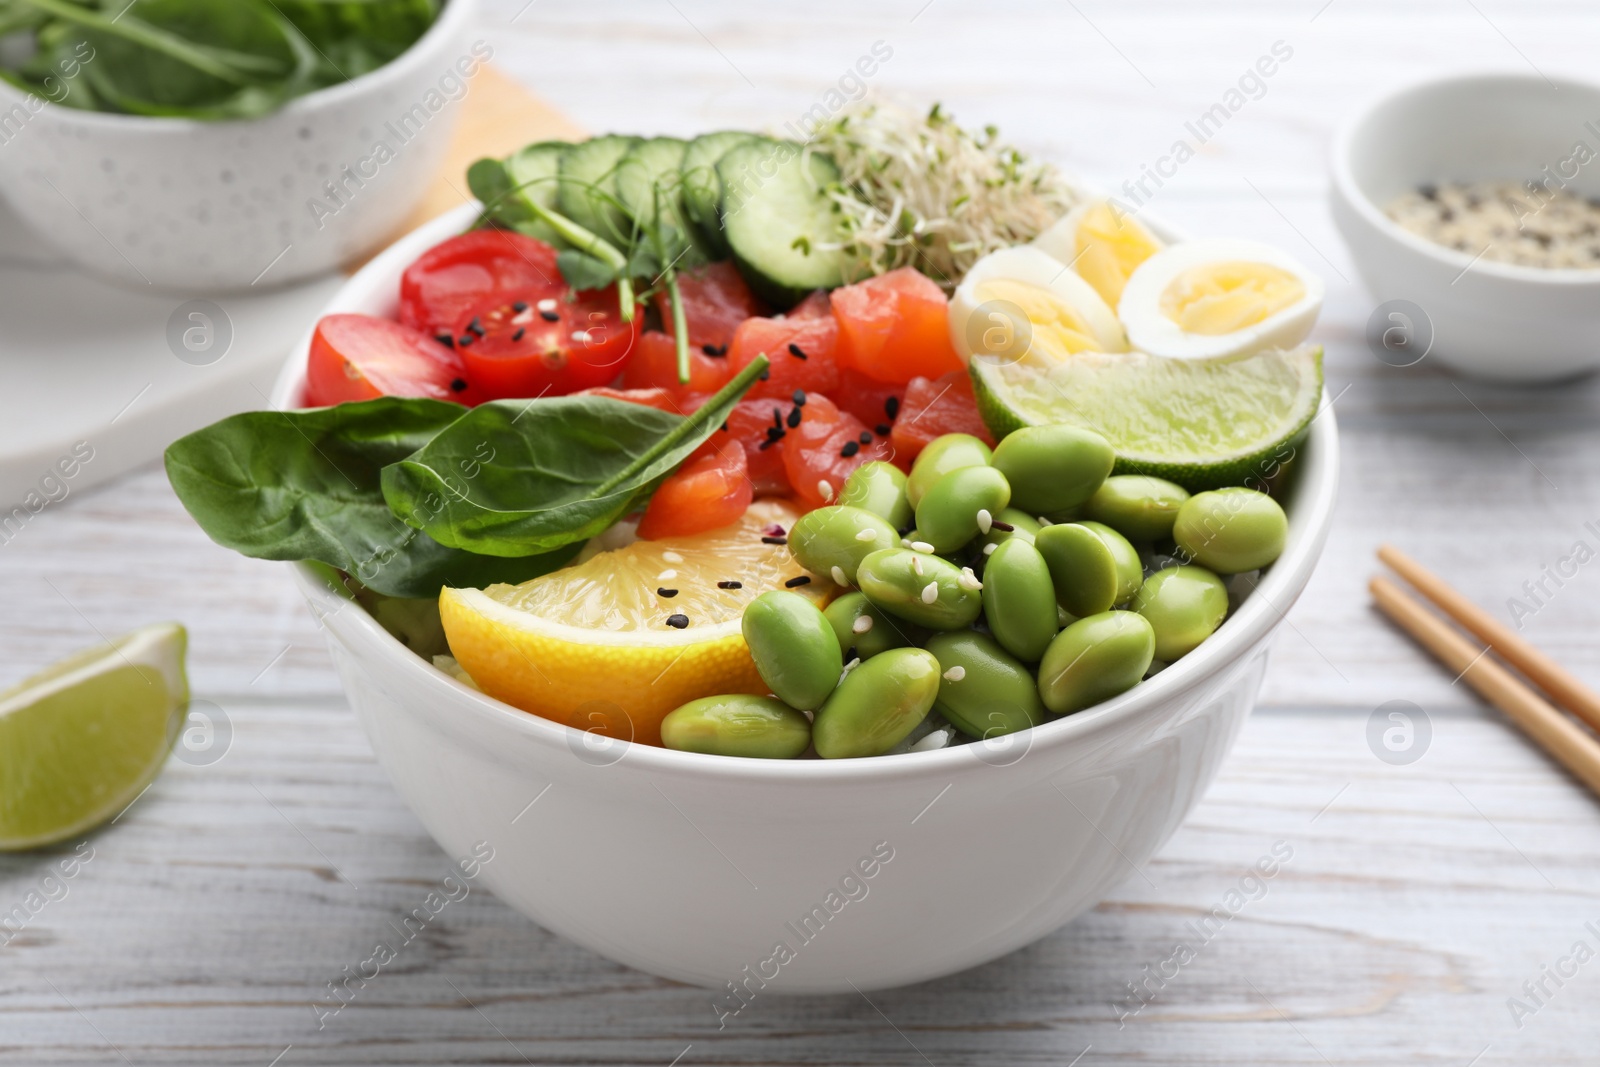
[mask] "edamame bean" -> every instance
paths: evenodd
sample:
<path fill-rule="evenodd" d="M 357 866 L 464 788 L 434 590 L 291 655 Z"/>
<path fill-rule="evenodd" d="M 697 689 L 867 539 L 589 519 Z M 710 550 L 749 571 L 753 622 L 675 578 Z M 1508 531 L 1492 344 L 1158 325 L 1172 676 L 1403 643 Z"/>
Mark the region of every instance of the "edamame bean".
<path fill-rule="evenodd" d="M 1153 542 L 1170 537 L 1180 506 L 1191 497 L 1187 490 L 1171 482 L 1148 475 L 1117 475 L 1107 479 L 1089 500 L 1086 507 L 1087 517 L 1116 529 L 1131 540 Z"/>
<path fill-rule="evenodd" d="M 888 613 L 934 630 L 954 630 L 969 627 L 981 611 L 981 584 L 971 572 L 937 556 L 908 549 L 890 549 L 872 553 L 861 562 L 857 576 L 861 591 L 873 605 Z"/>
<path fill-rule="evenodd" d="M 792 707 L 808 710 L 820 706 L 838 682 L 842 667 L 842 651 L 831 624 L 809 600 L 791 592 L 778 590 L 766 592 L 747 605 L 742 616 L 742 632 L 760 676 L 778 698 Z"/>
<path fill-rule="evenodd" d="M 1068 612 L 1081 618 L 1103 612 L 1133 596 L 1144 577 L 1138 553 L 1122 535 L 1099 522 L 1085 521 L 1044 527 L 1035 538 L 1035 545 L 1047 563 L 1058 601 Z"/>
<path fill-rule="evenodd" d="M 992 517 L 990 530 L 982 535 L 981 541 L 985 555 L 992 555 L 993 551 L 989 546 L 996 546 L 1013 537 L 1032 543 L 1035 536 L 1041 528 L 1036 518 L 1014 507 L 1007 507 Z"/>
<path fill-rule="evenodd" d="M 938 661 L 941 679 L 934 708 L 966 735 L 981 739 L 1007 734 L 1043 723 L 1046 714 L 1033 673 L 992 639 L 972 630 L 935 634 L 925 647 Z"/>
<path fill-rule="evenodd" d="M 1266 494 L 1245 487 L 1231 487 L 1196 494 L 1179 508 L 1172 534 L 1179 548 L 1192 560 L 1218 574 L 1225 575 L 1258 569 L 1275 561 L 1283 550 L 1287 535 L 1287 518 L 1278 503 Z"/>
<path fill-rule="evenodd" d="M 907 476 L 898 468 L 885 461 L 872 461 L 855 469 L 847 478 L 837 500 L 838 504 L 858 507 L 878 515 L 898 530 L 908 528 L 913 522 L 913 509 L 906 495 Z"/>
<path fill-rule="evenodd" d="M 1062 511 L 1086 503 L 1110 473 L 1115 460 L 1115 452 L 1105 438 L 1090 430 L 1064 424 L 1020 428 L 1002 439 L 994 450 L 991 464 L 1010 480 L 1014 505 L 1037 515 Z"/>
<path fill-rule="evenodd" d="M 856 584 L 856 568 L 864 557 L 874 551 L 900 545 L 900 537 L 896 528 L 879 515 L 858 507 L 836 505 L 814 509 L 795 522 L 788 535 L 789 548 L 800 564 L 811 572 L 828 577 L 841 586 Z"/>
<path fill-rule="evenodd" d="M 915 508 L 932 484 L 951 471 L 965 467 L 989 465 L 992 453 L 988 445 L 972 435 L 954 433 L 940 436 L 929 443 L 916 457 L 906 483 L 906 495 L 911 506 Z"/>
<path fill-rule="evenodd" d="M 670 712 L 661 722 L 661 734 L 664 747 L 676 750 L 726 756 L 781 759 L 797 758 L 805 752 L 811 742 L 811 723 L 804 714 L 775 699 L 747 694 L 731 694 L 696 699 Z"/>
<path fill-rule="evenodd" d="M 892 648 L 918 645 L 926 636 L 926 630 L 905 620 L 889 616 L 876 607 L 861 592 L 849 592 L 835 599 L 824 611 L 847 660 L 852 657 L 866 660 Z"/>
<path fill-rule="evenodd" d="M 1226 587 L 1220 578 L 1210 571 L 1198 566 L 1180 566 L 1162 569 L 1145 580 L 1130 607 L 1150 622 L 1155 636 L 1155 658 L 1170 663 L 1190 652 L 1214 632 L 1226 616 L 1229 604 Z"/>
<path fill-rule="evenodd" d="M 811 734 L 818 754 L 829 759 L 881 755 L 892 749 L 924 719 L 939 695 L 940 667 L 935 656 L 920 648 L 891 649 L 863 662 L 845 677 L 817 713 Z"/>
<path fill-rule="evenodd" d="M 1120 694 L 1138 684 L 1154 658 L 1155 635 L 1150 624 L 1142 615 L 1127 611 L 1108 611 L 1077 620 L 1055 637 L 1041 661 L 1038 679 L 1039 693 L 1046 708 L 1059 715 L 1075 712 Z"/>
<path fill-rule="evenodd" d="M 1026 662 L 1037 662 L 1057 632 L 1058 605 L 1050 572 L 1043 556 L 1031 541 L 1015 538 L 1001 544 L 989 558 L 984 568 L 982 597 L 985 617 L 995 639 L 1007 652 Z"/>
<path fill-rule="evenodd" d="M 1010 498 L 1010 488 L 1004 476 L 991 466 L 974 466 L 957 469 L 945 475 L 928 487 L 915 509 L 917 529 L 922 539 L 933 545 L 936 553 L 952 554 L 978 536 L 981 526 L 992 524 L 992 516 L 1005 508 Z M 990 517 L 987 521 L 980 521 L 980 511 Z"/>

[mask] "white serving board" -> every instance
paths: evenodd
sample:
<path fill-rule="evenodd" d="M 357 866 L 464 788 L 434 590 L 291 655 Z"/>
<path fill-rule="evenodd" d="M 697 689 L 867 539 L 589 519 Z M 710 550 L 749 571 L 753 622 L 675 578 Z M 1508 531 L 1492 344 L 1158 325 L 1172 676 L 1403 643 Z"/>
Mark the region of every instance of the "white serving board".
<path fill-rule="evenodd" d="M 18 506 L 41 510 L 39 500 L 81 490 L 157 458 L 171 440 L 231 413 L 267 406 L 266 395 L 283 359 L 346 277 L 338 272 L 298 285 L 255 293 L 207 295 L 121 288 L 83 272 L 30 234 L 8 207 L 0 202 L 0 522 Z M 179 347 L 192 362 L 179 358 L 168 339 L 168 325 L 182 306 L 195 298 L 207 300 L 222 312 L 213 316 L 209 350 L 205 348 L 204 324 L 180 312 Z M 93 456 L 64 480 L 56 470 L 58 461 L 75 453 Z M 188 338 L 198 351 L 183 348 L 184 329 L 196 329 Z M 232 335 L 219 359 L 224 332 Z"/>

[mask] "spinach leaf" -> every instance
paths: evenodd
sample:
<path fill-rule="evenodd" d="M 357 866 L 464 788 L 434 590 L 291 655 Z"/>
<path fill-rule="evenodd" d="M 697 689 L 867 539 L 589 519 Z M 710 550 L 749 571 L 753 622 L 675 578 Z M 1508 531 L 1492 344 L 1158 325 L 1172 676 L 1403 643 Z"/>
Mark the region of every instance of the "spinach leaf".
<path fill-rule="evenodd" d="M 447 546 L 498 556 L 529 556 L 594 536 L 646 502 L 657 486 L 724 422 L 735 404 L 768 364 L 759 356 L 695 413 L 686 417 L 607 398 L 575 396 L 526 401 L 497 401 L 474 408 L 410 456 L 383 469 L 383 493 L 394 513 Z"/>
<path fill-rule="evenodd" d="M 577 544 L 564 551 L 512 560 L 473 554 L 447 547 L 396 519 L 385 502 L 380 483 L 382 467 L 417 451 L 463 415 L 460 405 L 427 399 L 382 398 L 377 400 L 295 412 L 253 412 L 230 417 L 178 440 L 166 450 L 166 472 L 180 500 L 213 541 L 251 557 L 276 560 L 315 560 L 343 570 L 377 592 L 402 597 L 436 596 L 442 585 L 481 586 L 499 581 L 519 582 L 556 568 L 577 553 Z"/>

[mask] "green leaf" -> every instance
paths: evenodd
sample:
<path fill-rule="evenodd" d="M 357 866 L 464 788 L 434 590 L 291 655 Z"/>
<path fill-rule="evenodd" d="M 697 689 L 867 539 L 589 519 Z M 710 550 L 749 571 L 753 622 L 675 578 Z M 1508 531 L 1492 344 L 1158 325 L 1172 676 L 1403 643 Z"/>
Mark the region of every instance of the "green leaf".
<path fill-rule="evenodd" d="M 557 264 L 566 282 L 575 289 L 584 290 L 602 289 L 616 281 L 619 276 L 618 270 L 592 255 L 572 249 L 558 253 Z"/>
<path fill-rule="evenodd" d="M 387 467 L 382 474 L 383 493 L 394 512 L 441 543 L 484 554 L 518 556 L 544 552 L 595 536 L 620 518 L 642 507 L 658 485 L 719 427 L 768 362 L 760 356 L 688 418 L 608 398 L 575 396 L 523 401 L 496 401 L 473 409 L 414 454 Z"/>
<path fill-rule="evenodd" d="M 375 400 L 295 412 L 253 412 L 230 417 L 178 440 L 166 450 L 166 472 L 181 502 L 215 542 L 257 559 L 318 561 L 351 574 L 374 591 L 402 597 L 436 596 L 443 585 L 480 587 L 495 582 L 520 582 L 564 564 L 577 550 L 511 560 L 468 553 L 444 546 L 393 516 L 380 489 L 382 468 L 418 450 L 464 414 L 460 405 L 426 399 L 383 398 Z"/>

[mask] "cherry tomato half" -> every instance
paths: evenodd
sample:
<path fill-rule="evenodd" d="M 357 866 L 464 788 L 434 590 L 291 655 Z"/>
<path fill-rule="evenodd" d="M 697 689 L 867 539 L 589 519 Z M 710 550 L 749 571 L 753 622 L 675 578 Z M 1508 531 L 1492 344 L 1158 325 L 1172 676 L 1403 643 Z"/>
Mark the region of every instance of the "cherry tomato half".
<path fill-rule="evenodd" d="M 514 398 L 564 394 L 604 384 L 615 378 L 638 340 L 642 316 L 636 313 L 630 323 L 621 322 L 615 288 L 591 291 L 561 290 L 557 297 L 542 289 L 499 292 L 470 307 L 455 326 L 456 346 L 471 384 L 488 398 Z"/>
<path fill-rule="evenodd" d="M 422 397 L 471 403 L 477 399 L 465 380 L 463 364 L 456 352 L 412 328 L 393 321 L 360 314 L 335 314 L 322 317 L 313 332 L 307 368 L 306 404 L 316 407 L 387 396 Z"/>
<path fill-rule="evenodd" d="M 426 251 L 404 271 L 401 281 L 399 318 L 402 323 L 436 337 L 465 323 L 471 309 L 498 293 L 538 293 L 543 296 L 558 296 L 568 288 L 557 268 L 556 250 L 546 243 L 509 231 L 483 228 L 453 237 Z"/>
<path fill-rule="evenodd" d="M 753 498 L 753 489 L 747 474 L 746 454 L 737 442 L 728 441 L 718 447 L 700 450 L 662 483 L 653 495 L 638 528 L 639 538 L 652 539 L 690 535 L 730 525 L 742 516 Z"/>

